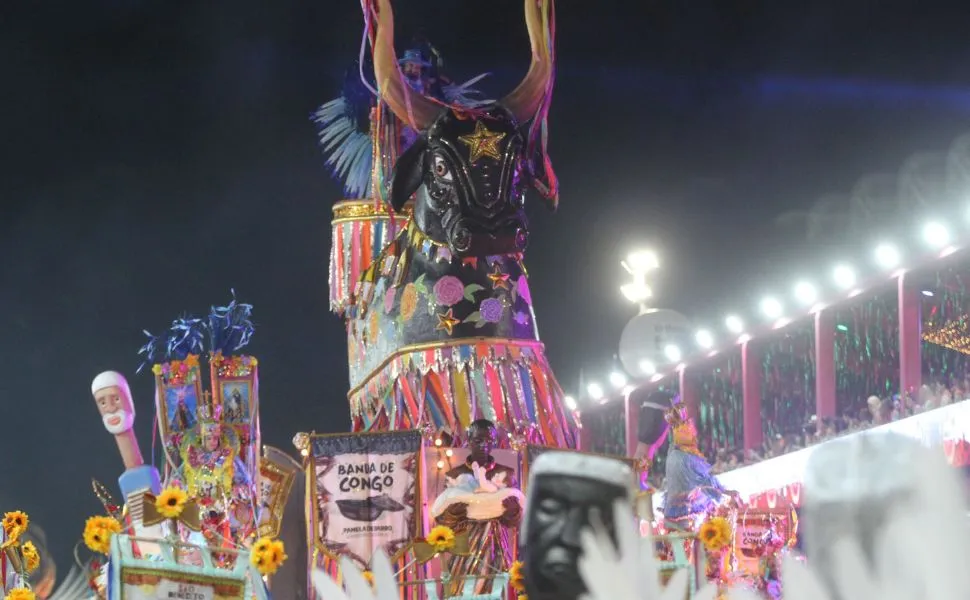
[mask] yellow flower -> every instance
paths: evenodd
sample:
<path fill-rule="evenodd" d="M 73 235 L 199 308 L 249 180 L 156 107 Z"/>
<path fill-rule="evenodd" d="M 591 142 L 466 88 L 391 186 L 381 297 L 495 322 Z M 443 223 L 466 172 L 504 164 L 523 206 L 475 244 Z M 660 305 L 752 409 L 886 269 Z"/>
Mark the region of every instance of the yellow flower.
<path fill-rule="evenodd" d="M 267 537 L 262 537 L 253 545 L 252 550 L 253 553 L 263 553 L 267 551 L 270 547 L 272 542 L 271 538 Z"/>
<path fill-rule="evenodd" d="M 524 591 L 525 587 L 524 574 L 524 564 L 520 561 L 514 561 L 510 568 L 509 573 L 510 583 L 513 589 L 517 591 Z"/>
<path fill-rule="evenodd" d="M 7 534 L 7 539 L 0 546 L 0 551 L 4 550 L 10 547 L 18 547 L 20 543 L 19 539 L 22 533 L 22 529 L 18 527 L 13 527 Z"/>
<path fill-rule="evenodd" d="M 13 537 L 12 533 L 16 527 L 21 534 L 26 531 L 29 524 L 29 518 L 27 514 L 21 511 L 12 511 L 4 514 L 2 525 L 5 534 L 9 537 Z"/>
<path fill-rule="evenodd" d="M 402 291 L 400 302 L 400 317 L 406 322 L 410 320 L 414 314 L 417 308 L 418 298 L 417 287 L 412 283 L 408 283 Z"/>
<path fill-rule="evenodd" d="M 154 364 L 152 367 L 152 371 L 156 376 L 161 374 L 162 372 L 162 366 L 159 364 Z"/>
<path fill-rule="evenodd" d="M 266 536 L 258 540 L 253 546 L 250 556 L 250 563 L 257 568 L 262 575 L 270 575 L 274 574 L 287 558 L 283 542 L 278 540 L 272 540 Z"/>
<path fill-rule="evenodd" d="M 186 358 L 184 362 L 190 368 L 199 366 L 199 358 L 197 355 L 189 354 Z"/>
<path fill-rule="evenodd" d="M 96 516 L 89 518 L 86 522 L 83 537 L 87 547 L 94 552 L 105 554 L 109 554 L 110 550 L 111 536 L 122 531 L 122 525 L 115 519 L 110 517 Z"/>
<path fill-rule="evenodd" d="M 362 572 L 362 574 L 365 580 L 369 585 L 373 587 L 375 583 L 375 579 L 373 573 L 368 570 Z"/>
<path fill-rule="evenodd" d="M 183 490 L 173 487 L 168 487 L 159 494 L 155 501 L 155 507 L 159 514 L 166 518 L 174 519 L 178 517 L 182 512 L 188 499 L 187 495 Z"/>
<path fill-rule="evenodd" d="M 250 556 L 250 561 L 252 565 L 256 567 L 260 574 L 265 576 L 274 574 L 278 567 L 269 560 L 265 553 L 252 553 Z"/>
<path fill-rule="evenodd" d="M 28 541 L 23 544 L 22 549 L 26 569 L 29 574 L 37 570 L 40 564 L 40 559 L 39 554 L 35 546 L 32 542 Z"/>
<path fill-rule="evenodd" d="M 427 536 L 425 541 L 430 545 L 434 547 L 435 551 L 440 552 L 449 550 L 454 546 L 455 540 L 455 535 L 453 530 L 447 526 L 439 525 L 431 529 Z"/>
<path fill-rule="evenodd" d="M 36 596 L 31 590 L 24 588 L 16 588 L 9 591 L 9 593 L 5 596 L 5 600 L 36 600 Z"/>
<path fill-rule="evenodd" d="M 268 553 L 272 561 L 278 566 L 282 565 L 288 557 L 285 553 L 285 548 L 284 543 L 280 540 L 274 540 L 271 544 Z"/>
<path fill-rule="evenodd" d="M 727 547 L 732 542 L 732 535 L 730 523 L 723 517 L 713 517 L 700 526 L 699 536 L 706 550 L 710 552 L 717 552 Z"/>

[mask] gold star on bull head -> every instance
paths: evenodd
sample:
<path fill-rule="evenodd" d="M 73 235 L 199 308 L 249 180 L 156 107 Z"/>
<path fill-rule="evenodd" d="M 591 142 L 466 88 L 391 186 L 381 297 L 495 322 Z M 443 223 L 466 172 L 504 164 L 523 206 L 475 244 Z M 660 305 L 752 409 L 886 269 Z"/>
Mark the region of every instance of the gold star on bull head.
<path fill-rule="evenodd" d="M 483 157 L 488 157 L 498 161 L 501 157 L 498 145 L 505 137 L 507 134 L 489 131 L 481 121 L 475 123 L 475 131 L 471 134 L 460 136 L 458 139 L 469 147 L 469 161 L 473 164 Z"/>
<path fill-rule="evenodd" d="M 461 321 L 453 316 L 453 309 L 449 309 L 446 313 L 439 314 L 437 315 L 438 323 L 435 330 L 446 331 L 448 335 L 452 335 L 454 327 L 461 323 Z"/>

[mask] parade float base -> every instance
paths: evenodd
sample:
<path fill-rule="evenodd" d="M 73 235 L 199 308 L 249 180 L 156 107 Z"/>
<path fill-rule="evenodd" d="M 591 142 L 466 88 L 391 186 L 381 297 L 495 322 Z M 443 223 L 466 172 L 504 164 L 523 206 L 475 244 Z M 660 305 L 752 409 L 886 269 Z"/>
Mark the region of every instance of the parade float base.
<path fill-rule="evenodd" d="M 163 598 L 183 600 L 268 600 L 264 585 L 258 572 L 251 566 L 248 552 L 229 549 L 214 549 L 162 539 L 139 538 L 118 534 L 112 537 L 108 590 L 108 600 L 156 600 Z M 150 558 L 139 558 L 134 551 L 135 545 L 145 543 L 157 546 L 161 553 Z M 184 564 L 197 559 L 200 564 Z"/>

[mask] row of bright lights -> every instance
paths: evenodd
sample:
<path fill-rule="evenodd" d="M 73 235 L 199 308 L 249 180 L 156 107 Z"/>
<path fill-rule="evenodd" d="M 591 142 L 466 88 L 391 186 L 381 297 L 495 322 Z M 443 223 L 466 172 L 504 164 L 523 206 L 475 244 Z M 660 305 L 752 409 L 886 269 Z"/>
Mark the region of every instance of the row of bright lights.
<path fill-rule="evenodd" d="M 922 228 L 922 236 L 927 245 L 935 250 L 943 250 L 951 244 L 952 236 L 948 228 L 940 222 L 929 222 Z M 878 267 L 888 272 L 901 266 L 902 254 L 897 247 L 888 243 L 881 243 L 874 249 L 873 258 Z M 838 263 L 831 271 L 832 282 L 842 291 L 856 293 L 857 273 L 848 263 Z M 803 307 L 816 307 L 820 295 L 817 287 L 807 280 L 800 280 L 793 286 L 793 295 L 797 303 Z M 767 319 L 777 322 L 785 313 L 784 305 L 777 297 L 769 296 L 762 299 L 759 305 L 760 310 Z M 729 333 L 739 337 L 739 343 L 751 338 L 745 332 L 745 323 L 738 315 L 732 314 L 725 317 L 724 326 Z M 710 330 L 702 329 L 695 333 L 695 342 L 700 349 L 709 350 L 715 346 L 715 336 Z M 607 392 L 599 382 L 590 382 L 585 390 L 593 401 L 603 401 Z M 671 363 L 679 363 L 683 358 L 683 351 L 677 345 L 667 345 L 664 350 L 665 358 Z M 628 385 L 627 376 L 618 371 L 609 374 L 609 385 L 620 391 Z M 657 374 L 657 365 L 645 359 L 638 364 L 644 376 L 653 376 Z M 567 395 L 565 402 L 569 410 L 576 410 L 578 406 L 574 398 Z"/>

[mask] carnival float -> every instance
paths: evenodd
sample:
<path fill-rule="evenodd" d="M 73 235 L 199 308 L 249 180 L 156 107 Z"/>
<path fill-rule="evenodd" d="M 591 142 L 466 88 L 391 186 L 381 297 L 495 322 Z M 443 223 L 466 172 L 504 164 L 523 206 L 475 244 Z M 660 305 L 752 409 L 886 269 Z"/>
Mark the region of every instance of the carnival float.
<path fill-rule="evenodd" d="M 343 94 L 314 113 L 322 148 L 347 197 L 333 207 L 330 308 L 346 324 L 352 424 L 347 433 L 295 432 L 296 456 L 261 443 L 258 359 L 245 352 L 254 331 L 251 306 L 236 299 L 210 309 L 206 318 L 180 317 L 141 348 L 143 380 L 153 379 L 155 434 L 161 442 L 161 456 L 146 463 L 132 428 L 137 407 L 126 376 L 111 370 L 95 376 L 90 391 L 106 432 L 114 437 L 125 468 L 113 486 L 91 481 L 92 516 L 77 529 L 93 559 L 54 598 L 230 600 L 291 599 L 329 600 L 378 598 L 576 600 L 584 594 L 607 600 L 606 587 L 590 583 L 591 569 L 607 572 L 613 535 L 622 554 L 632 539 L 646 539 L 650 564 L 681 598 L 715 586 L 739 585 L 776 598 L 782 594 L 779 565 L 797 541 L 798 518 L 793 505 L 755 506 L 714 474 L 700 447 L 694 406 L 675 393 L 655 395 L 637 407 L 636 451 L 596 452 L 581 446 L 579 414 L 568 408 L 539 338 L 524 258 L 529 232 L 524 203 L 529 184 L 554 209 L 559 189 L 545 146 L 554 73 L 554 12 L 552 0 L 524 0 L 532 61 L 524 80 L 500 101 L 485 100 L 474 87 L 484 76 L 457 85 L 445 76 L 440 52 L 424 40 L 397 57 L 391 0 L 363 1 L 367 49 L 345 83 Z M 11 509 L 4 514 L 0 579 L 6 600 L 46 598 L 30 581 L 40 557 L 27 537 L 29 514 Z M 645 475 L 659 452 L 666 455 L 664 487 L 655 494 Z"/>

